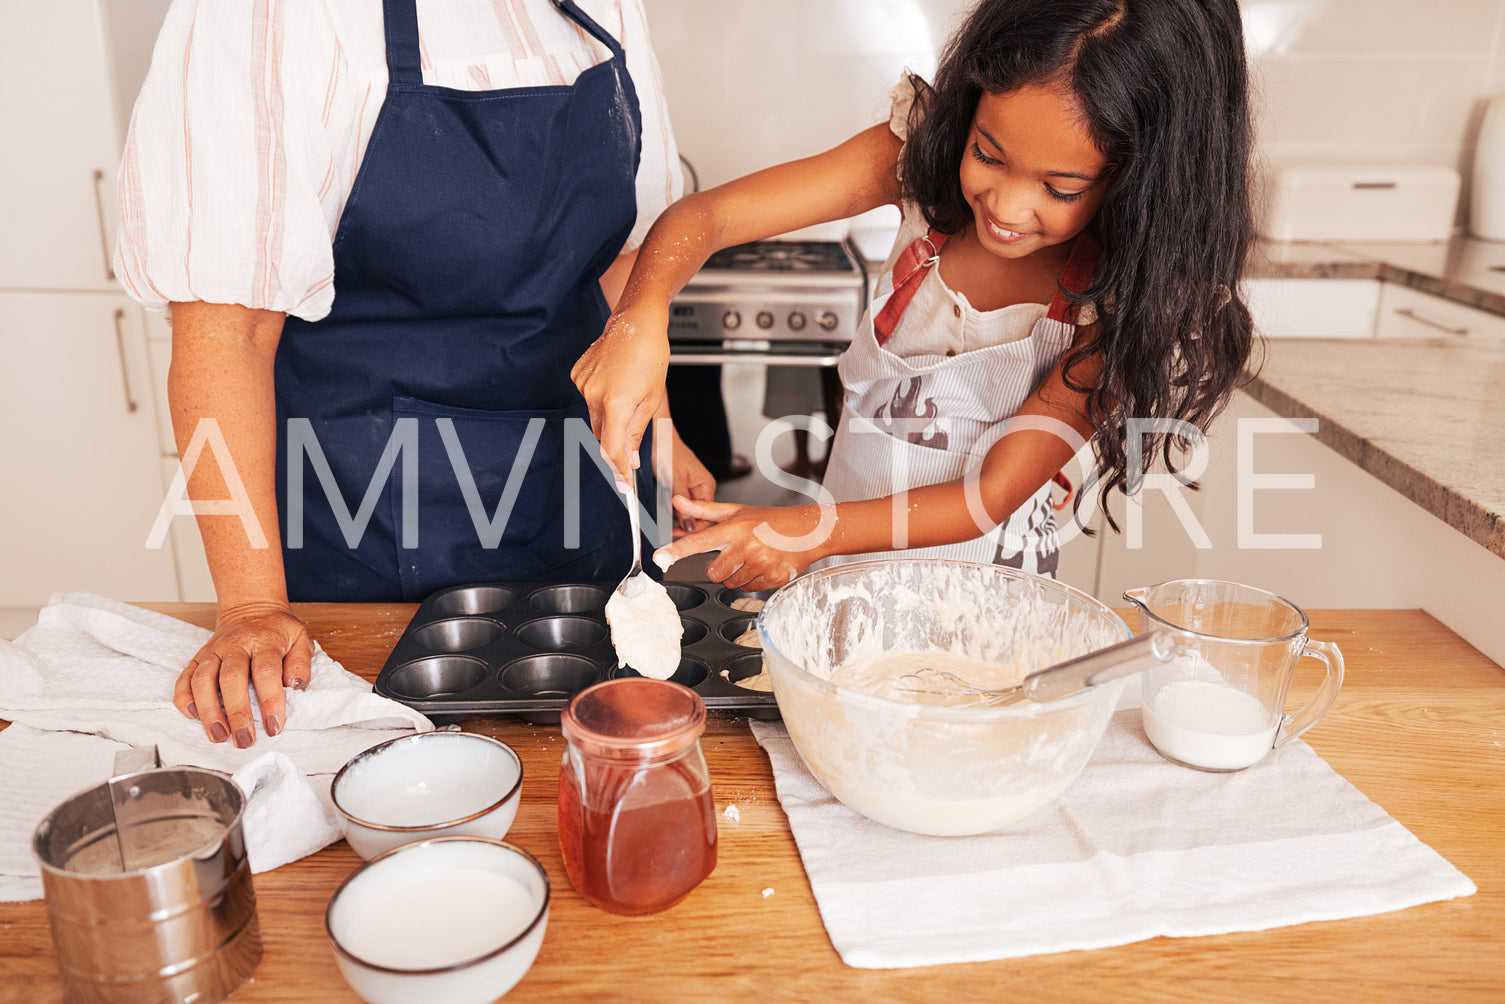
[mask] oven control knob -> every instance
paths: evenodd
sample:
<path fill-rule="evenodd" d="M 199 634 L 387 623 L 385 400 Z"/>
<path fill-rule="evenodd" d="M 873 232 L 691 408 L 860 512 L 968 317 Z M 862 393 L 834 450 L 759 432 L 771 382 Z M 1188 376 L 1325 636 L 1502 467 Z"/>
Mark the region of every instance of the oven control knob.
<path fill-rule="evenodd" d="M 804 313 L 797 311 L 792 311 L 788 317 L 787 322 L 789 329 L 797 331 L 802 330 L 807 325 L 807 319 Z"/>
<path fill-rule="evenodd" d="M 817 322 L 821 329 L 828 331 L 832 331 L 837 327 L 839 320 L 836 314 L 831 311 L 822 311 L 817 317 Z"/>
<path fill-rule="evenodd" d="M 774 323 L 774 317 L 772 313 L 767 311 L 760 311 L 755 318 L 757 326 L 762 329 L 768 329 L 772 327 Z"/>
<path fill-rule="evenodd" d="M 734 310 L 726 312 L 723 316 L 722 321 L 723 327 L 727 329 L 735 329 L 739 328 L 742 320 L 740 314 Z"/>

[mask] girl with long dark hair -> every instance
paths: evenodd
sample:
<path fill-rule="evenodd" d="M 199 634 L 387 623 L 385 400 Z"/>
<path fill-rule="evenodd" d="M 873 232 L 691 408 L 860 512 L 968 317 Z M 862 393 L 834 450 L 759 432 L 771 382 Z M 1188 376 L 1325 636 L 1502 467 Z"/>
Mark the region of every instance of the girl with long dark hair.
<path fill-rule="evenodd" d="M 662 393 L 669 301 L 714 250 L 896 202 L 903 221 L 870 310 L 840 366 L 847 397 L 825 484 L 829 503 L 772 508 L 674 500 L 677 509 L 706 527 L 666 548 L 666 558 L 719 549 L 710 577 L 747 590 L 780 586 L 813 562 L 908 548 L 1053 574 L 1057 547 L 1051 483 L 1088 436 L 1094 444 L 1105 516 L 1109 490 L 1132 491 L 1157 455 L 1169 465 L 1193 426 L 1204 430 L 1225 405 L 1251 353 L 1252 327 L 1237 284 L 1253 234 L 1247 178 L 1251 139 L 1241 22 L 1236 0 L 983 0 L 945 47 L 933 87 L 911 76 L 895 88 L 893 116 L 824 154 L 771 168 L 682 200 L 663 215 L 650 233 L 607 330 L 573 369 L 608 457 L 623 472 Z"/>

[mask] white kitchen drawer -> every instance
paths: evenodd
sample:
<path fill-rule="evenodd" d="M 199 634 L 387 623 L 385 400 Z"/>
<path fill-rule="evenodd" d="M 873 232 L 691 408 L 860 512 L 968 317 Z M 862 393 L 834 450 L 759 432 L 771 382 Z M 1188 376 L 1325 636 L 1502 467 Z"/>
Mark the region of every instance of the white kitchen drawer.
<path fill-rule="evenodd" d="M 1384 282 L 1382 287 L 1376 333 L 1380 337 L 1429 338 L 1482 338 L 1505 340 L 1505 317 L 1458 303 L 1396 283 Z"/>
<path fill-rule="evenodd" d="M 1256 331 L 1267 338 L 1365 338 L 1373 336 L 1380 297 L 1380 282 L 1376 279 L 1329 279 L 1247 278 L 1240 284 L 1243 296 L 1252 314 Z"/>

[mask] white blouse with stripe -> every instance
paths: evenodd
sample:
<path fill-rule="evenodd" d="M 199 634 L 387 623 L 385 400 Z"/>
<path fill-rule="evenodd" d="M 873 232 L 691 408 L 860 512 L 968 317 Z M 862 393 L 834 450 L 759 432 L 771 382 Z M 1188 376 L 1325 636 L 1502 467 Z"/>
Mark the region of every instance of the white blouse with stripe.
<path fill-rule="evenodd" d="M 151 68 L 135 107 L 117 180 L 121 219 L 114 265 L 126 291 L 150 310 L 164 313 L 172 300 L 232 303 L 320 320 L 334 303 L 332 239 L 366 148 L 388 84 L 381 0 L 174 0 L 155 46 Z M 585 69 L 607 59 L 608 51 L 545 0 L 416 0 L 424 83 L 469 91 L 570 83 Z M 637 177 L 638 217 L 625 249 L 636 248 L 657 215 L 682 193 L 678 154 L 640 0 L 578 0 L 585 12 L 622 43 L 642 111 L 642 158 Z"/>

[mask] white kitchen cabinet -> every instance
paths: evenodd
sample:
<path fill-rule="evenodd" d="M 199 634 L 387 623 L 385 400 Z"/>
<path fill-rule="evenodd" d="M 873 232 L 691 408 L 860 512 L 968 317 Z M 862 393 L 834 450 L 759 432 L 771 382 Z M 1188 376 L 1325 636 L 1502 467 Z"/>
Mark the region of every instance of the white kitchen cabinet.
<path fill-rule="evenodd" d="M 8 141 L 0 169 L 0 349 L 6 362 L 0 380 L 0 416 L 7 428 L 0 453 L 9 491 L 0 503 L 5 529 L 0 537 L 0 604 L 38 605 L 58 590 L 91 590 L 124 599 L 173 600 L 181 598 L 173 539 L 154 550 L 144 546 L 164 494 L 162 456 L 174 446 L 160 435 L 142 310 L 121 293 L 110 265 L 116 229 L 115 181 L 126 120 L 147 65 L 151 45 L 166 9 L 166 0 L 51 0 L 41 4 L 10 4 L 0 42 L 0 127 Z"/>
<path fill-rule="evenodd" d="M 4 129 L 6 153 L 0 160 L 0 218 L 6 223 L 0 244 L 0 285 L 9 288 L 116 291 L 117 287 L 109 264 L 116 223 L 115 174 L 121 151 L 101 22 L 95 0 L 48 0 L 44 3 L 6 4 L 5 29 L 0 35 L 0 126 Z"/>
<path fill-rule="evenodd" d="M 1382 286 L 1375 334 L 1380 337 L 1427 338 L 1456 338 L 1463 337 L 1505 340 L 1505 317 L 1395 283 L 1385 282 Z"/>
<path fill-rule="evenodd" d="M 1382 284 L 1376 279 L 1327 279 L 1247 278 L 1241 282 L 1241 291 L 1253 317 L 1255 331 L 1267 338 L 1301 337 L 1306 338 L 1366 338 L 1373 337 Z"/>
<path fill-rule="evenodd" d="M 0 470 L 5 470 L 9 490 L 0 495 L 0 605 L 40 605 L 56 590 L 87 590 L 127 600 L 177 599 L 179 595 L 172 541 L 155 550 L 145 544 L 164 495 L 160 477 L 160 451 L 141 310 L 122 293 L 39 293 L 0 291 L 0 402 L 9 427 L 0 441 Z"/>

